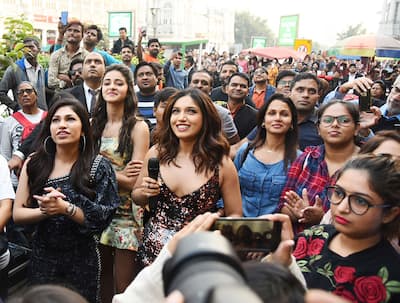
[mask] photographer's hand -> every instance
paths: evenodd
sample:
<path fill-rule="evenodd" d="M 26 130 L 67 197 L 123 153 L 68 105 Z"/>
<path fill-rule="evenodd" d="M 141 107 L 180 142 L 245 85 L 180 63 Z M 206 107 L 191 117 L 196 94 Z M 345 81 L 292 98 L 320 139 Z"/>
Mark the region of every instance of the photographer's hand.
<path fill-rule="evenodd" d="M 267 260 L 270 260 L 274 262 L 277 262 L 285 266 L 289 266 L 291 264 L 292 260 L 291 254 L 294 243 L 293 239 L 294 235 L 292 226 L 291 221 L 288 215 L 282 214 L 270 214 L 259 217 L 268 219 L 272 221 L 278 221 L 282 223 L 281 238 L 281 242 L 275 252 L 274 252 L 267 256 Z"/>
<path fill-rule="evenodd" d="M 218 213 L 213 213 L 207 212 L 198 216 L 183 228 L 183 229 L 176 233 L 168 243 L 168 251 L 172 254 L 175 252 L 177 244 L 182 238 L 190 234 L 201 231 L 208 231 L 214 223 L 219 217 Z"/>
<path fill-rule="evenodd" d="M 165 303 L 184 303 L 184 298 L 181 292 L 177 290 L 175 290 L 166 298 Z"/>

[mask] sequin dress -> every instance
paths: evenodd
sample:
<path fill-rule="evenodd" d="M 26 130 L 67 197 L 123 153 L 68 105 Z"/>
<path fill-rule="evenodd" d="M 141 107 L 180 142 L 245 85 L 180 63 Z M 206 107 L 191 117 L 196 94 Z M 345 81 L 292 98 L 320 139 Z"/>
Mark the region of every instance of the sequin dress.
<path fill-rule="evenodd" d="M 85 218 L 83 225 L 78 224 L 66 215 L 60 215 L 50 216 L 36 225 L 32 245 L 31 265 L 28 279 L 31 284 L 57 284 L 72 288 L 83 296 L 91 303 L 100 302 L 99 294 L 100 284 L 100 258 L 98 248 L 98 239 L 100 234 L 109 224 L 120 201 L 117 192 L 117 186 L 115 174 L 108 160 L 102 157 L 95 172 L 95 185 L 96 197 L 91 199 L 76 191 L 71 184 L 70 175 L 62 177 L 50 179 L 46 182 L 46 187 L 60 188 L 62 193 L 66 196 L 66 200 L 77 206 L 83 211 Z"/>
<path fill-rule="evenodd" d="M 106 229 L 101 236 L 100 243 L 104 245 L 111 246 L 116 248 L 137 251 L 140 243 L 143 230 L 143 208 L 134 203 L 131 197 L 131 191 L 121 188 L 118 191 L 121 201 L 121 203 L 116 212 L 110 225 Z M 108 138 L 102 137 L 101 142 L 100 153 L 111 161 L 113 167 L 116 172 L 121 171 L 125 168 L 126 159 L 119 154 L 116 150 L 118 146 L 118 138 L 116 137 Z"/>
<path fill-rule="evenodd" d="M 149 220 L 144 229 L 143 245 L 139 248 L 139 254 L 143 265 L 150 265 L 158 255 L 166 242 L 177 232 L 198 215 L 207 212 L 217 212 L 217 202 L 220 197 L 219 176 L 219 169 L 216 168 L 213 176 L 204 184 L 200 188 L 189 194 L 179 197 L 167 187 L 160 174 L 161 183 L 160 192 L 156 206 L 155 214 Z"/>

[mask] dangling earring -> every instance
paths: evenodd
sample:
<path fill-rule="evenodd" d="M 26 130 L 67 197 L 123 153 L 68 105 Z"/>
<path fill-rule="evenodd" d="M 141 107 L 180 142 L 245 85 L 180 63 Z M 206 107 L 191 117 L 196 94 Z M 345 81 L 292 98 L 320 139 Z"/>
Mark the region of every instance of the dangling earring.
<path fill-rule="evenodd" d="M 44 141 L 43 145 L 44 149 L 45 152 L 50 155 L 51 153 L 49 152 L 50 148 L 48 147 L 48 143 L 52 141 L 53 143 L 54 145 L 54 142 L 51 137 L 52 136 L 47 136 L 45 140 Z M 51 141 L 49 141 L 50 139 Z"/>
<path fill-rule="evenodd" d="M 80 142 L 82 139 L 81 146 L 82 146 L 81 150 L 82 154 L 85 150 L 86 148 L 86 140 L 85 135 L 83 135 L 79 138 L 81 138 Z"/>

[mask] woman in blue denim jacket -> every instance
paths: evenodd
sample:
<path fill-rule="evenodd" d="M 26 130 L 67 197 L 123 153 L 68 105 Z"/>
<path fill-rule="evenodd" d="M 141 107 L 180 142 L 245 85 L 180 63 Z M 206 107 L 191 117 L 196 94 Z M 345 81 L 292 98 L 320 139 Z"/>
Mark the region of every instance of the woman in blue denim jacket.
<path fill-rule="evenodd" d="M 286 175 L 290 165 L 296 158 L 299 153 L 297 149 L 297 140 L 298 134 L 296 109 L 292 101 L 288 98 L 281 94 L 274 94 L 262 108 L 258 112 L 257 124 L 258 128 L 256 137 L 254 141 L 244 144 L 239 150 L 234 161 L 239 177 L 242 197 L 243 213 L 245 217 L 254 217 L 275 212 L 281 192 L 285 184 L 287 176 Z"/>

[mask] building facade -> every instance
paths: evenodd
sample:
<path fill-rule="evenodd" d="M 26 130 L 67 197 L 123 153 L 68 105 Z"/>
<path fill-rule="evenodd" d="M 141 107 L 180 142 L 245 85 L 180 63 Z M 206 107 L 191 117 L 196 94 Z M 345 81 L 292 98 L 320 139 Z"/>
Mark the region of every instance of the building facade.
<path fill-rule="evenodd" d="M 385 0 L 383 4 L 382 11 L 382 18 L 379 25 L 378 34 L 390 36 L 396 39 L 400 39 L 400 0 Z"/>
<path fill-rule="evenodd" d="M 218 1 L 205 0 L 201 1 L 189 0 L 120 0 L 116 1 L 102 0 L 0 0 L 1 6 L 0 17 L 18 16 L 22 14 L 26 16 L 29 22 L 34 26 L 36 35 L 41 39 L 43 48 L 55 43 L 57 31 L 57 24 L 62 11 L 68 11 L 69 18 L 75 18 L 80 20 L 85 24 L 95 24 L 101 27 L 105 35 L 108 46 L 112 45 L 112 41 L 118 37 L 108 37 L 109 17 L 109 12 L 132 12 L 132 25 L 130 38 L 136 41 L 136 34 L 141 27 L 145 26 L 149 37 L 157 36 L 161 42 L 181 42 L 199 40 L 208 41 L 206 49 L 228 50 L 230 46 L 234 44 L 234 11 L 226 8 L 216 6 Z M 0 35 L 5 30 L 0 26 Z"/>

